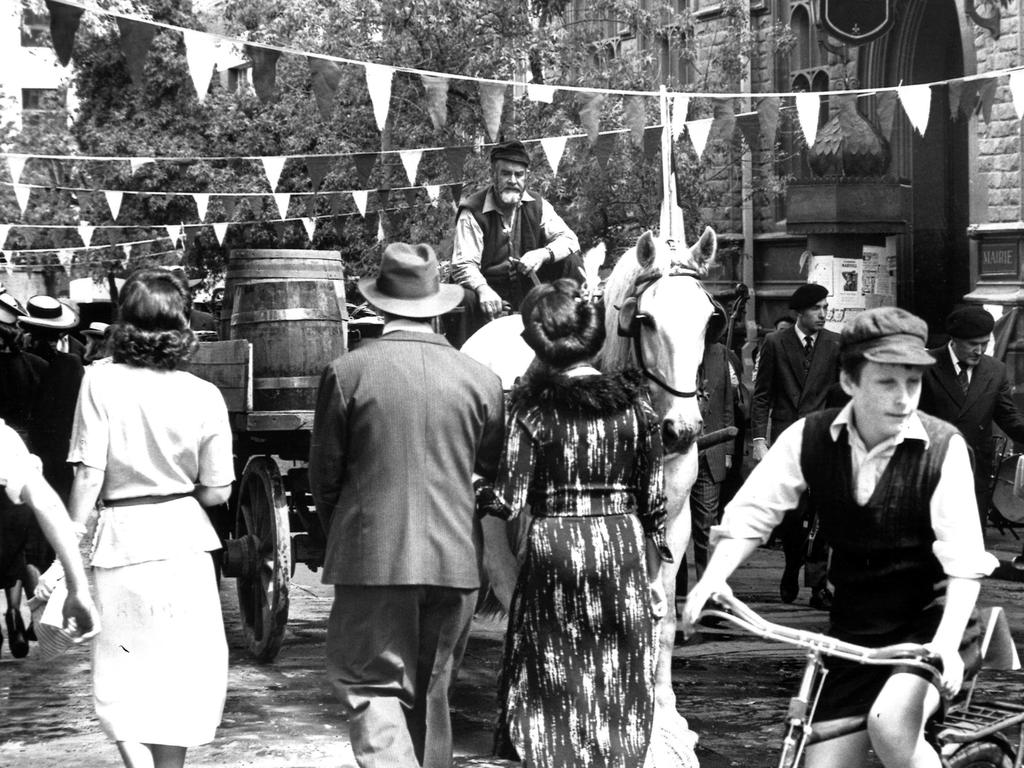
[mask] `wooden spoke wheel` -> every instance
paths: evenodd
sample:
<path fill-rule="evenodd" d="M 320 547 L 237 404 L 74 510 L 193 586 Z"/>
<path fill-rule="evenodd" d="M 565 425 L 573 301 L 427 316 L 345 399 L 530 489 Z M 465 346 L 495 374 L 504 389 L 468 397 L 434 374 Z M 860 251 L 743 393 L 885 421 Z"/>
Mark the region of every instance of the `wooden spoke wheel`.
<path fill-rule="evenodd" d="M 236 580 L 239 607 L 248 649 L 257 661 L 268 662 L 274 659 L 282 644 L 288 617 L 289 603 L 289 581 L 291 570 L 291 548 L 288 504 L 282 479 L 276 463 L 268 456 L 254 456 L 247 462 L 239 487 L 235 525 L 236 538 L 247 541 L 247 562 L 243 572 Z"/>

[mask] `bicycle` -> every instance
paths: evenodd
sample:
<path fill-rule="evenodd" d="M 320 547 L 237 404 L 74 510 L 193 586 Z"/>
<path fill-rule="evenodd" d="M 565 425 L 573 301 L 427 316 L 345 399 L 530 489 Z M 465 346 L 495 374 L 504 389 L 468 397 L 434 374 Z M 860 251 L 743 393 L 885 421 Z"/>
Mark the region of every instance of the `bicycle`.
<path fill-rule="evenodd" d="M 940 658 L 921 645 L 905 643 L 875 648 L 867 648 L 814 632 L 796 629 L 769 622 L 733 595 L 713 594 L 710 603 L 720 607 L 704 607 L 699 620 L 711 619 L 728 622 L 753 635 L 807 649 L 806 659 L 797 694 L 791 698 L 786 716 L 786 730 L 781 747 L 778 768 L 800 767 L 807 745 L 852 733 L 864 728 L 865 717 L 848 717 L 814 725 L 813 718 L 826 673 L 823 656 L 831 656 L 864 664 L 912 667 L 918 669 L 938 687 Z M 1024 763 L 1024 703 L 976 701 L 975 696 L 976 673 L 954 701 L 949 703 L 942 718 L 929 724 L 926 735 L 938 752 L 946 768 L 1020 768 Z M 982 644 L 982 669 L 1020 669 L 1020 663 L 1003 612 L 996 608 L 987 611 Z M 1016 746 L 1002 732 L 1017 728 Z"/>

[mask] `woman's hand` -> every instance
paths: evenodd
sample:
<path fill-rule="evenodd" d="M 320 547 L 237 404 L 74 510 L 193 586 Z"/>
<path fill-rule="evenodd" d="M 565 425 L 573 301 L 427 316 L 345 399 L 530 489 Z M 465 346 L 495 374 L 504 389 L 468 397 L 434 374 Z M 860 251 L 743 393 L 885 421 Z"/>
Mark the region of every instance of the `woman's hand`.
<path fill-rule="evenodd" d="M 667 598 L 664 585 L 660 577 L 657 576 L 650 581 L 650 596 L 652 611 L 656 619 L 660 621 L 667 614 Z"/>
<path fill-rule="evenodd" d="M 42 574 L 40 575 L 34 590 L 34 596 L 45 600 L 49 599 L 58 583 L 65 578 L 65 575 L 63 567 L 59 560 L 55 560 L 53 564 Z"/>
<path fill-rule="evenodd" d="M 932 641 L 923 645 L 941 658 L 943 666 L 941 677 L 941 692 L 946 699 L 952 699 L 959 691 L 962 685 L 965 671 L 963 660 L 960 655 L 958 649 L 940 646 Z"/>
<path fill-rule="evenodd" d="M 693 633 L 701 612 L 713 594 L 732 595 L 731 590 L 725 582 L 717 582 L 706 579 L 701 579 L 690 592 L 687 596 L 681 617 L 680 626 L 685 638 L 689 638 Z"/>
<path fill-rule="evenodd" d="M 89 639 L 100 632 L 100 622 L 98 612 L 87 589 L 69 592 L 63 606 L 64 629 L 72 635 L 76 643 Z"/>

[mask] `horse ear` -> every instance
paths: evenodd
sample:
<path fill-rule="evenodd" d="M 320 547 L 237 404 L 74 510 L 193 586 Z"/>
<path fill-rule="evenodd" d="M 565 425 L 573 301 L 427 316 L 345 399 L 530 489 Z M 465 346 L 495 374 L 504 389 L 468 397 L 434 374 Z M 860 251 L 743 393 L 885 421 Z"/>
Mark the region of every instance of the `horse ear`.
<path fill-rule="evenodd" d="M 714 258 L 717 252 L 717 236 L 715 232 L 711 227 L 707 226 L 698 240 L 690 249 L 691 256 L 694 263 L 702 266 L 711 262 Z"/>
<path fill-rule="evenodd" d="M 653 263 L 656 255 L 656 245 L 653 234 L 650 230 L 646 230 L 639 238 L 636 247 L 636 255 L 637 261 L 641 268 L 645 269 Z"/>

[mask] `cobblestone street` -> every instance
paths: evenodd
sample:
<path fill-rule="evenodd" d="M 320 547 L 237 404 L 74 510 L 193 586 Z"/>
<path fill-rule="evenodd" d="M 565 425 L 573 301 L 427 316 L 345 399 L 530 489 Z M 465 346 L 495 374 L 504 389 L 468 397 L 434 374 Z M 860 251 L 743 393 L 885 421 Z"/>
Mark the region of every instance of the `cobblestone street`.
<path fill-rule="evenodd" d="M 286 642 L 278 658 L 270 665 L 256 665 L 242 652 L 233 581 L 223 582 L 222 598 L 232 651 L 227 707 L 216 742 L 190 751 L 188 765 L 215 768 L 354 767 L 345 725 L 323 676 L 323 653 L 331 591 L 318 583 L 317 575 L 299 568 L 293 581 L 291 611 Z M 705 768 L 732 766 L 755 768 L 773 765 L 787 700 L 795 690 L 801 666 L 800 652 L 723 630 L 707 630 L 699 639 L 677 647 L 674 671 L 679 710 L 700 735 L 699 756 Z M 0 659 L 0 766 L 7 768 L 44 768 L 80 765 L 92 768 L 116 768 L 121 765 L 117 752 L 100 731 L 92 713 L 87 652 L 80 648 L 51 663 L 41 663 L 33 653 L 25 660 L 11 659 L 5 642 Z M 503 637 L 502 622 L 477 620 L 453 699 L 457 766 L 487 766 L 494 710 L 494 688 Z M 777 584 L 782 552 L 762 548 L 738 574 L 734 584 L 736 594 L 773 621 L 811 629 L 824 629 L 825 615 L 807 608 L 807 589 L 793 606 L 778 601 Z M 983 584 L 982 603 L 1006 608 L 1019 646 L 1024 635 L 1024 583 L 994 577 Z M 1019 673 L 987 674 L 985 694 L 1020 696 Z M 1021 546 L 1011 535 L 989 534 L 989 549 L 1008 562 Z M 997 575 L 1014 576 L 1006 566 Z"/>

